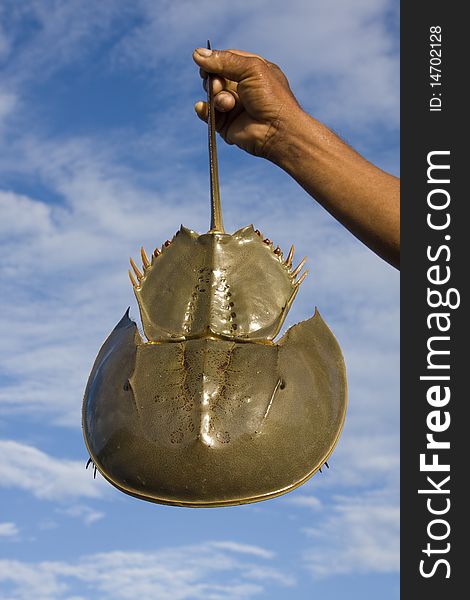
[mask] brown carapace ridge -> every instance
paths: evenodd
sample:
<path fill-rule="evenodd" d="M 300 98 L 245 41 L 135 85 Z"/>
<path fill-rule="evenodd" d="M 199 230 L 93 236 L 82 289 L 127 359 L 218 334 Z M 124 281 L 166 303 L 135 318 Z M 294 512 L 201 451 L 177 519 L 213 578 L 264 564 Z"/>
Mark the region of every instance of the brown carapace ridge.
<path fill-rule="evenodd" d="M 208 87 L 212 217 L 211 229 L 202 235 L 183 227 L 149 257 L 141 248 L 141 270 L 131 258 L 130 276 L 139 306 L 145 340 L 127 312 L 104 343 L 96 359 L 86 387 L 83 406 L 83 432 L 93 466 L 118 489 L 139 498 L 163 504 L 198 507 L 233 505 L 269 499 L 298 487 L 323 466 L 340 436 L 346 412 L 347 388 L 344 362 L 338 343 L 317 311 L 312 318 L 291 327 L 279 341 L 274 343 L 307 271 L 301 273 L 306 259 L 293 269 L 293 246 L 285 258 L 281 250 L 250 225 L 228 235 L 223 229 L 217 179 L 212 88 L 210 80 Z"/>

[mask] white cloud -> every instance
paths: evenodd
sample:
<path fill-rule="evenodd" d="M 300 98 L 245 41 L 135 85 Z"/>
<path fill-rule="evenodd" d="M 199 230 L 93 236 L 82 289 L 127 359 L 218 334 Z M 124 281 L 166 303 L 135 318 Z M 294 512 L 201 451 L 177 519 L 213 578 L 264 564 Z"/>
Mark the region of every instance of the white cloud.
<path fill-rule="evenodd" d="M 79 504 L 77 505 L 73 505 L 67 508 L 57 509 L 57 513 L 72 517 L 81 519 L 85 525 L 89 526 L 97 521 L 102 519 L 105 515 L 103 512 L 97 511 L 86 505 Z"/>
<path fill-rule="evenodd" d="M 205 0 L 195 5 L 189 1 L 162 5 L 144 0 L 138 4 L 142 22 L 121 39 L 115 50 L 117 60 L 128 59 L 135 66 L 145 64 L 155 69 L 163 59 L 181 63 L 180 68 L 185 76 L 192 69 L 186 57 L 195 45 L 203 45 L 201 30 L 217 32 L 211 41 L 216 48 L 237 48 L 257 53 L 280 65 L 287 75 L 303 106 L 319 118 L 350 130 L 362 129 L 375 121 L 389 128 L 396 128 L 398 124 L 399 91 L 397 35 L 390 28 L 390 15 L 398 13 L 399 3 L 395 0 L 334 0 L 326 4 L 323 0 L 293 0 L 287 4 L 281 1 L 241 2 L 219 1 L 215 11 L 213 0 Z"/>
<path fill-rule="evenodd" d="M 3 139 L 5 130 L 9 119 L 12 115 L 14 111 L 17 106 L 17 98 L 15 94 L 3 91 L 0 88 L 0 143 L 5 144 Z M 1 30 L 0 32 L 0 60 L 1 58 L 2 49 L 1 46 Z"/>
<path fill-rule="evenodd" d="M 18 536 L 19 530 L 15 523 L 11 522 L 0 522 L 0 538 L 4 537 L 7 538 L 14 538 Z"/>
<path fill-rule="evenodd" d="M 102 0 L 99 4 L 91 2 L 44 0 L 40 3 L 24 2 L 23 10 L 16 10 L 15 25 L 19 26 L 24 16 L 38 24 L 35 30 L 16 52 L 7 73 L 13 85 L 19 86 L 36 77 L 38 72 L 44 77 L 73 61 L 77 63 L 106 40 L 112 48 L 102 60 L 102 69 L 115 68 L 125 62 L 139 71 L 145 69 L 149 76 L 161 78 L 158 67 L 170 60 L 177 66 L 182 76 L 172 79 L 171 86 L 184 93 L 187 89 L 186 78 L 195 75 L 190 55 L 195 45 L 203 45 L 202 31 L 214 32 L 212 43 L 217 47 L 235 47 L 259 53 L 280 64 L 287 74 L 306 109 L 320 118 L 350 130 L 362 129 L 375 120 L 388 128 L 396 128 L 398 121 L 398 61 L 397 36 L 390 26 L 390 16 L 398 13 L 399 3 L 395 0 L 334 0 L 326 4 L 323 0 L 293 0 L 287 4 L 281 0 L 252 2 L 245 0 L 236 3 L 220 0 L 215 11 L 213 0 L 203 0 L 196 5 L 188 0 L 175 3 L 138 0 L 131 4 Z"/>
<path fill-rule="evenodd" d="M 228 35 L 229 45 L 252 49 L 278 63 L 285 70 L 303 106 L 314 115 L 332 124 L 347 126 L 350 130 L 363 127 L 377 119 L 388 126 L 396 126 L 398 122 L 398 56 L 394 47 L 395 39 L 385 21 L 387 10 L 398 10 L 398 3 L 390 0 L 364 0 L 352 2 L 348 0 L 336 0 L 326 3 L 321 0 L 294 0 L 288 4 L 280 2 L 275 10 L 261 10 L 252 20 L 251 13 Z M 263 27 L 258 26 L 262 19 Z"/>
<path fill-rule="evenodd" d="M 334 485 L 338 487 L 355 486 L 366 486 L 373 482 L 385 485 L 397 484 L 399 464 L 399 438 L 398 433 L 392 434 L 386 434 L 382 416 L 378 411 L 374 418 L 368 423 L 362 419 L 358 419 L 357 427 L 359 431 L 354 430 L 346 433 L 329 461 L 330 467 L 330 473 L 324 479 L 323 484 L 326 488 Z M 376 426 L 377 432 L 371 434 L 370 427 Z"/>
<path fill-rule="evenodd" d="M 310 508 L 316 511 L 320 510 L 323 506 L 321 501 L 317 497 L 303 494 L 295 493 L 295 494 L 286 496 L 286 503 L 298 507 Z"/>
<path fill-rule="evenodd" d="M 214 548 L 218 548 L 224 550 L 228 550 L 233 552 L 237 552 L 243 554 L 250 554 L 257 557 L 262 558 L 269 559 L 275 557 L 273 552 L 257 546 L 248 545 L 230 541 L 224 541 L 222 542 L 212 542 L 211 544 Z"/>
<path fill-rule="evenodd" d="M 399 568 L 399 512 L 396 495 L 383 492 L 368 492 L 358 496 L 334 497 L 330 511 L 323 520 L 318 518 L 314 527 L 305 528 L 306 535 L 315 540 L 315 545 L 304 552 L 305 564 L 314 576 L 319 577 L 353 573 L 386 573 L 397 572 Z"/>
<path fill-rule="evenodd" d="M 12 192 L 0 190 L 0 213 L 2 217 L 0 224 L 0 231 L 2 239 L 23 236 L 30 240 L 41 236 L 47 236 L 51 235 L 53 228 L 51 220 L 51 208 L 43 203 L 35 201 L 23 195 L 16 194 Z"/>
<path fill-rule="evenodd" d="M 15 441 L 0 439 L 0 454 L 2 458 L 0 465 L 0 487 L 20 489 L 29 492 L 39 499 L 52 500 L 58 502 L 66 500 L 81 498 L 97 498 L 103 496 L 105 484 L 99 477 L 95 481 L 89 470 L 85 471 L 85 463 L 80 461 L 62 460 L 54 458 L 32 446 Z"/>
<path fill-rule="evenodd" d="M 25 600 L 34 597 L 43 600 L 68 600 L 80 598 L 82 593 L 103 599 L 124 600 L 137 598 L 151 600 L 171 598 L 175 600 L 242 600 L 269 595 L 268 589 L 274 580 L 276 585 L 294 586 L 294 579 L 263 560 L 271 558 L 271 553 L 262 548 L 250 546 L 243 550 L 243 546 L 235 542 L 221 542 L 207 542 L 192 546 L 165 548 L 155 552 L 112 552 L 89 555 L 70 562 L 62 561 L 31 563 L 16 561 L 0 561 L 0 580 L 12 587 L 11 600 Z"/>
<path fill-rule="evenodd" d="M 2 120 L 12 111 L 15 106 L 16 102 L 16 98 L 13 94 L 9 93 L 1 92 L 0 90 L 0 127 L 2 124 Z"/>
<path fill-rule="evenodd" d="M 58 528 L 60 524 L 56 521 L 50 518 L 45 518 L 47 519 L 41 519 L 38 524 L 38 526 L 39 530 L 44 531 L 53 530 Z"/>
<path fill-rule="evenodd" d="M 69 0 L 65 2 L 58 0 L 42 0 L 38 2 L 26 0 L 20 4 L 12 0 L 4 0 L 4 21 L 8 26 L 10 32 L 9 39 L 4 38 L 5 53 L 16 41 L 15 34 L 21 36 L 24 24 L 28 28 L 28 36 L 16 45 L 13 59 L 4 68 L 6 76 L 13 83 L 23 85 L 40 72 L 42 77 L 46 77 L 59 68 L 73 60 L 80 60 L 96 47 L 115 27 L 119 28 L 121 19 L 125 19 L 129 12 L 124 4 L 108 0 L 102 0 L 98 3 L 87 0 Z"/>
<path fill-rule="evenodd" d="M 6 32 L 4 28 L 0 22 L 0 60 L 5 58 L 8 54 L 10 50 L 10 41 Z M 0 18 L 2 15 L 2 11 L 0 7 Z"/>

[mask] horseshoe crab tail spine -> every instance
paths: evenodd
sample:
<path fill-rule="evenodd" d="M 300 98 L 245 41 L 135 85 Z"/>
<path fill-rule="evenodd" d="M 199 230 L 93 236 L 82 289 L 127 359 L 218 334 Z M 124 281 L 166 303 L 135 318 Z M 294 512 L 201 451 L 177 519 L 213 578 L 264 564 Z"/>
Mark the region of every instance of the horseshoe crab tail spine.
<path fill-rule="evenodd" d="M 208 134 L 209 156 L 210 179 L 211 201 L 211 231 L 224 232 L 221 209 L 218 170 L 217 150 L 216 143 L 215 115 L 212 77 L 208 74 L 207 81 L 207 94 L 208 116 Z M 209 39 L 207 42 L 207 48 L 212 49 Z"/>

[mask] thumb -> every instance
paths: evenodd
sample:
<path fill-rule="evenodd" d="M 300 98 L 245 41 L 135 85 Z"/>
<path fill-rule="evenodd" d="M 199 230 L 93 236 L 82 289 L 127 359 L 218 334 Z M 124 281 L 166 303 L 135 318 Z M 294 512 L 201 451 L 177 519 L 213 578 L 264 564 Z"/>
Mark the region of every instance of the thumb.
<path fill-rule="evenodd" d="M 205 48 L 197 48 L 193 53 L 193 59 L 203 70 L 209 73 L 215 73 L 233 81 L 239 82 L 247 77 L 258 74 L 260 69 L 267 64 L 261 57 L 249 56 L 244 56 L 240 54 L 229 51 L 219 50 L 209 50 Z"/>

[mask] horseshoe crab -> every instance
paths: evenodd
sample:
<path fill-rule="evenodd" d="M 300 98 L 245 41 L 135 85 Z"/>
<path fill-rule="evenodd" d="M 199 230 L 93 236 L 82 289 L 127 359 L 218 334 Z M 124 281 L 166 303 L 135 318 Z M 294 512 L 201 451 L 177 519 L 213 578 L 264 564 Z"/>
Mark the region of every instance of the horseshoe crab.
<path fill-rule="evenodd" d="M 197 507 L 224 506 L 258 501 L 281 495 L 299 486 L 323 466 L 336 444 L 343 425 L 347 401 L 345 367 L 339 345 L 317 310 L 312 318 L 291 327 L 278 342 L 273 342 L 307 272 L 301 273 L 305 259 L 293 270 L 293 246 L 285 259 L 282 252 L 250 225 L 230 234 L 225 233 L 220 210 L 212 85 L 208 82 L 210 176 L 212 215 L 210 231 L 202 235 L 183 227 L 149 259 L 142 247 L 142 270 L 131 260 L 130 276 L 139 306 L 145 341 L 127 311 L 101 347 L 88 380 L 83 403 L 83 427 L 85 442 L 96 470 L 121 491 L 157 503 Z"/>

